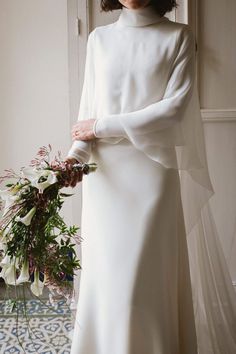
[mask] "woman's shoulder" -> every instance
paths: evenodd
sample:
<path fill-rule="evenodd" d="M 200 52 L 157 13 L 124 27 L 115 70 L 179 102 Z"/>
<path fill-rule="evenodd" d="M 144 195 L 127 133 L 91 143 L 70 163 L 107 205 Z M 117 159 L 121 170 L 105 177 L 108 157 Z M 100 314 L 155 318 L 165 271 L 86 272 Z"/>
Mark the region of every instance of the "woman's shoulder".
<path fill-rule="evenodd" d="M 187 35 L 192 35 L 193 33 L 191 26 L 188 24 L 177 22 L 175 22 L 171 20 L 168 20 L 163 23 L 164 27 L 170 31 L 178 33 L 185 33 Z"/>
<path fill-rule="evenodd" d="M 162 32 L 166 38 L 173 38 L 174 41 L 176 46 L 179 47 L 179 46 L 182 42 L 184 45 L 193 46 L 195 42 L 195 36 L 193 31 L 190 25 L 178 22 L 173 22 L 175 21 L 168 20 L 163 23 Z"/>
<path fill-rule="evenodd" d="M 114 23 L 111 23 L 111 24 L 99 26 L 95 27 L 90 33 L 88 37 L 88 45 L 92 47 L 96 46 L 96 43 L 101 41 L 103 42 L 111 39 L 112 38 L 113 28 Z"/>
<path fill-rule="evenodd" d="M 112 24 L 102 25 L 96 27 L 90 32 L 89 37 L 92 39 L 96 38 L 97 36 L 101 36 L 109 34 L 113 30 L 115 23 L 110 23 Z"/>
<path fill-rule="evenodd" d="M 194 35 L 190 25 L 178 22 L 176 22 L 172 21 L 167 18 L 165 18 L 166 20 L 161 23 L 161 26 L 156 26 L 158 27 L 153 26 L 153 30 L 169 36 L 171 35 L 180 40 L 184 40 L 184 38 L 189 38 L 193 39 Z M 112 34 L 116 27 L 116 22 L 113 22 L 113 23 L 105 25 L 98 26 L 90 32 L 89 39 L 91 41 L 93 41 L 97 39 L 108 39 Z"/>

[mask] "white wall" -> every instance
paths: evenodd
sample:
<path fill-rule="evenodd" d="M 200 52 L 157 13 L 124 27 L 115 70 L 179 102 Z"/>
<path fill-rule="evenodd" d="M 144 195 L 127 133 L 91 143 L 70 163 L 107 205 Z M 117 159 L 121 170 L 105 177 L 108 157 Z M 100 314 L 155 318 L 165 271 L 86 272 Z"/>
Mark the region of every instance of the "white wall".
<path fill-rule="evenodd" d="M 216 193 L 211 199 L 211 204 L 219 234 L 231 275 L 232 280 L 236 281 L 236 202 L 236 126 L 235 122 L 222 121 L 227 119 L 223 117 L 221 122 L 205 123 L 205 133 L 207 144 L 207 152 L 209 164 L 209 168 L 213 185 Z"/>
<path fill-rule="evenodd" d="M 236 202 L 236 114 L 236 69 L 235 65 L 236 49 L 236 23 L 235 19 L 236 9 L 236 4 L 235 0 L 228 0 L 225 2 L 218 0 L 198 0 L 198 40 L 199 60 L 198 64 L 199 82 L 200 102 L 203 114 L 207 146 L 207 150 L 210 172 L 216 194 L 210 199 L 223 248 L 232 278 L 236 282 Z"/>
<path fill-rule="evenodd" d="M 0 139 L 1 149 L 0 172 L 5 168 L 13 167 L 17 172 L 21 166 L 26 166 L 35 155 L 40 147 L 49 143 L 53 146 L 55 152 L 60 149 L 63 154 L 67 153 L 70 143 L 69 86 L 68 75 L 67 0 L 23 0 L 19 1 L 13 0 L 0 0 L 0 41 L 1 45 L 0 64 Z M 67 220 L 71 221 L 71 201 L 66 201 L 64 210 Z"/>

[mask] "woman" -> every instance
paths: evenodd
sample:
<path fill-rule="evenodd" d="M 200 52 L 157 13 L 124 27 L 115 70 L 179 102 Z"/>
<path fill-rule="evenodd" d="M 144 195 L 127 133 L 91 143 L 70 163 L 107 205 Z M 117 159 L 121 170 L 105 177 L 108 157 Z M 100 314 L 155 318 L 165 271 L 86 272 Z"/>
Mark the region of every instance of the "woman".
<path fill-rule="evenodd" d="M 88 41 L 84 84 L 78 120 L 72 130 L 73 144 L 68 154 L 67 163 L 95 161 L 98 165 L 97 171 L 83 182 L 82 234 L 84 239 L 82 246 L 82 267 L 80 293 L 71 354 L 193 354 L 219 353 L 209 343 L 203 348 L 201 330 L 210 331 L 200 320 L 195 324 L 193 301 L 196 291 L 192 294 L 187 242 L 187 234 L 197 232 L 204 237 L 203 224 L 207 218 L 199 220 L 202 208 L 213 193 L 206 162 L 202 128 L 196 98 L 195 71 L 195 41 L 189 26 L 170 21 L 164 15 L 176 6 L 175 0 L 102 0 L 101 5 L 104 11 L 122 9 L 118 22 L 96 28 L 90 35 Z M 225 353 L 232 353 L 236 346 L 231 334 L 231 341 Z M 71 178 L 71 186 L 75 185 L 82 177 L 76 175 Z M 197 263 L 198 258 L 194 258 L 190 261 Z M 198 333 L 198 342 L 196 336 L 196 328 Z"/>

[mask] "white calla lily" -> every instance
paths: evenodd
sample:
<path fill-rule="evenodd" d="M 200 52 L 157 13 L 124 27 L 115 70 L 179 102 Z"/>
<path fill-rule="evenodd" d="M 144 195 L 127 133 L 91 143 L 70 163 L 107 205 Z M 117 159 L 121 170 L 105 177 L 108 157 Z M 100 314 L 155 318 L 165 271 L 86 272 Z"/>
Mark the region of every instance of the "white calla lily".
<path fill-rule="evenodd" d="M 30 287 L 32 292 L 35 296 L 39 296 L 42 295 L 45 282 L 45 277 L 43 282 L 42 282 L 39 277 L 39 271 L 37 270 L 35 270 L 34 275 L 34 280 Z"/>
<path fill-rule="evenodd" d="M 13 202 L 20 200 L 20 197 L 16 194 L 15 190 L 14 193 L 11 189 L 7 189 L 5 190 L 0 190 L 0 196 L 3 201 L 5 201 L 4 209 L 3 214 L 4 217 L 7 212 L 8 212 L 9 208 L 10 207 L 15 203 Z"/>
<path fill-rule="evenodd" d="M 15 186 L 14 187 L 8 188 L 4 190 L 0 190 L 0 196 L 3 200 L 7 200 L 10 196 L 13 196 L 17 194 L 19 190 L 19 187 Z"/>
<path fill-rule="evenodd" d="M 30 180 L 32 186 L 36 187 L 39 191 L 41 193 L 43 193 L 44 190 L 51 185 L 57 182 L 56 172 L 49 170 L 38 170 L 35 168 L 23 168 L 22 171 L 23 176 L 29 180 Z M 44 178 L 44 181 L 40 182 L 38 181 L 42 178 Z"/>
<path fill-rule="evenodd" d="M 34 186 L 39 189 L 39 192 L 42 193 L 43 193 L 44 190 L 51 185 L 56 183 L 57 182 L 57 178 L 55 173 L 51 171 L 44 171 L 48 173 L 40 177 L 46 177 L 48 178 L 44 181 L 39 183 L 38 181 Z"/>
<path fill-rule="evenodd" d="M 10 222 L 8 226 L 7 225 L 5 229 L 0 230 L 0 250 L 4 252 L 5 253 L 7 249 L 7 241 L 11 239 L 12 236 L 10 232 L 12 223 Z"/>
<path fill-rule="evenodd" d="M 6 243 L 1 240 L 0 241 L 0 250 L 4 252 L 6 251 L 7 245 Z"/>
<path fill-rule="evenodd" d="M 12 222 L 10 222 L 5 228 L 0 230 L 0 242 L 5 243 L 5 242 L 8 237 L 9 240 L 10 236 L 10 231 L 12 226 Z"/>
<path fill-rule="evenodd" d="M 13 264 L 10 265 L 10 266 L 6 268 L 5 273 L 5 280 L 6 284 L 11 285 L 15 285 L 16 283 L 16 266 Z"/>
<path fill-rule="evenodd" d="M 31 181 L 35 179 L 39 176 L 41 171 L 36 168 L 28 167 L 26 167 L 21 170 L 21 174 L 23 178 L 27 178 L 30 182 Z"/>
<path fill-rule="evenodd" d="M 15 220 L 24 224 L 27 226 L 29 226 L 31 223 L 31 221 L 36 211 L 36 207 L 34 207 L 23 217 L 17 216 Z"/>
<path fill-rule="evenodd" d="M 3 258 L 0 263 L 0 266 L 3 267 L 11 267 L 9 266 L 14 265 L 18 270 L 19 266 L 19 262 L 18 258 L 14 257 L 11 258 L 8 254 L 5 254 Z"/>
<path fill-rule="evenodd" d="M 18 284 L 21 284 L 29 281 L 29 276 L 30 278 L 29 271 L 29 264 L 28 260 L 26 260 L 23 265 L 21 269 L 21 271 L 19 276 L 16 282 L 18 286 Z"/>
<path fill-rule="evenodd" d="M 1 270 L 0 277 L 2 277 L 7 285 L 16 285 L 16 272 L 17 266 L 16 261 L 12 259 L 12 261 L 8 255 L 6 255 L 1 262 L 0 265 L 2 268 L 2 272 Z"/>
<path fill-rule="evenodd" d="M 0 263 L 0 265 L 1 267 L 6 266 L 10 266 L 12 263 L 10 256 L 7 254 L 6 254 Z"/>

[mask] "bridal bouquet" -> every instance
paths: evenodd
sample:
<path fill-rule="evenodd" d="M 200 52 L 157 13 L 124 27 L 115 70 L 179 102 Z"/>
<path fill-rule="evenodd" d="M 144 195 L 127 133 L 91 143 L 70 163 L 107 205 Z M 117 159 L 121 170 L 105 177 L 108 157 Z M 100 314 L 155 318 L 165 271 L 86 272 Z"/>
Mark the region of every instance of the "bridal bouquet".
<path fill-rule="evenodd" d="M 66 197 L 72 196 L 64 193 L 60 190 L 67 185 L 72 169 L 82 174 L 87 174 L 96 170 L 96 164 L 76 164 L 72 166 L 63 161 L 59 152 L 52 162 L 50 162 L 51 145 L 40 149 L 35 159 L 31 161 L 30 166 L 21 169 L 20 174 L 16 174 L 13 170 L 5 170 L 5 175 L 0 178 L 0 183 L 7 181 L 5 189 L 0 191 L 2 215 L 0 219 L 0 277 L 4 279 L 6 284 L 16 286 L 28 283 L 33 294 L 38 297 L 42 294 L 44 286 L 48 287 L 51 292 L 70 298 L 72 294 L 72 281 L 75 270 L 81 269 L 80 262 L 77 258 L 74 248 L 76 243 L 80 243 L 82 239 L 77 233 L 79 228 L 75 226 L 68 227 L 59 213 Z"/>

